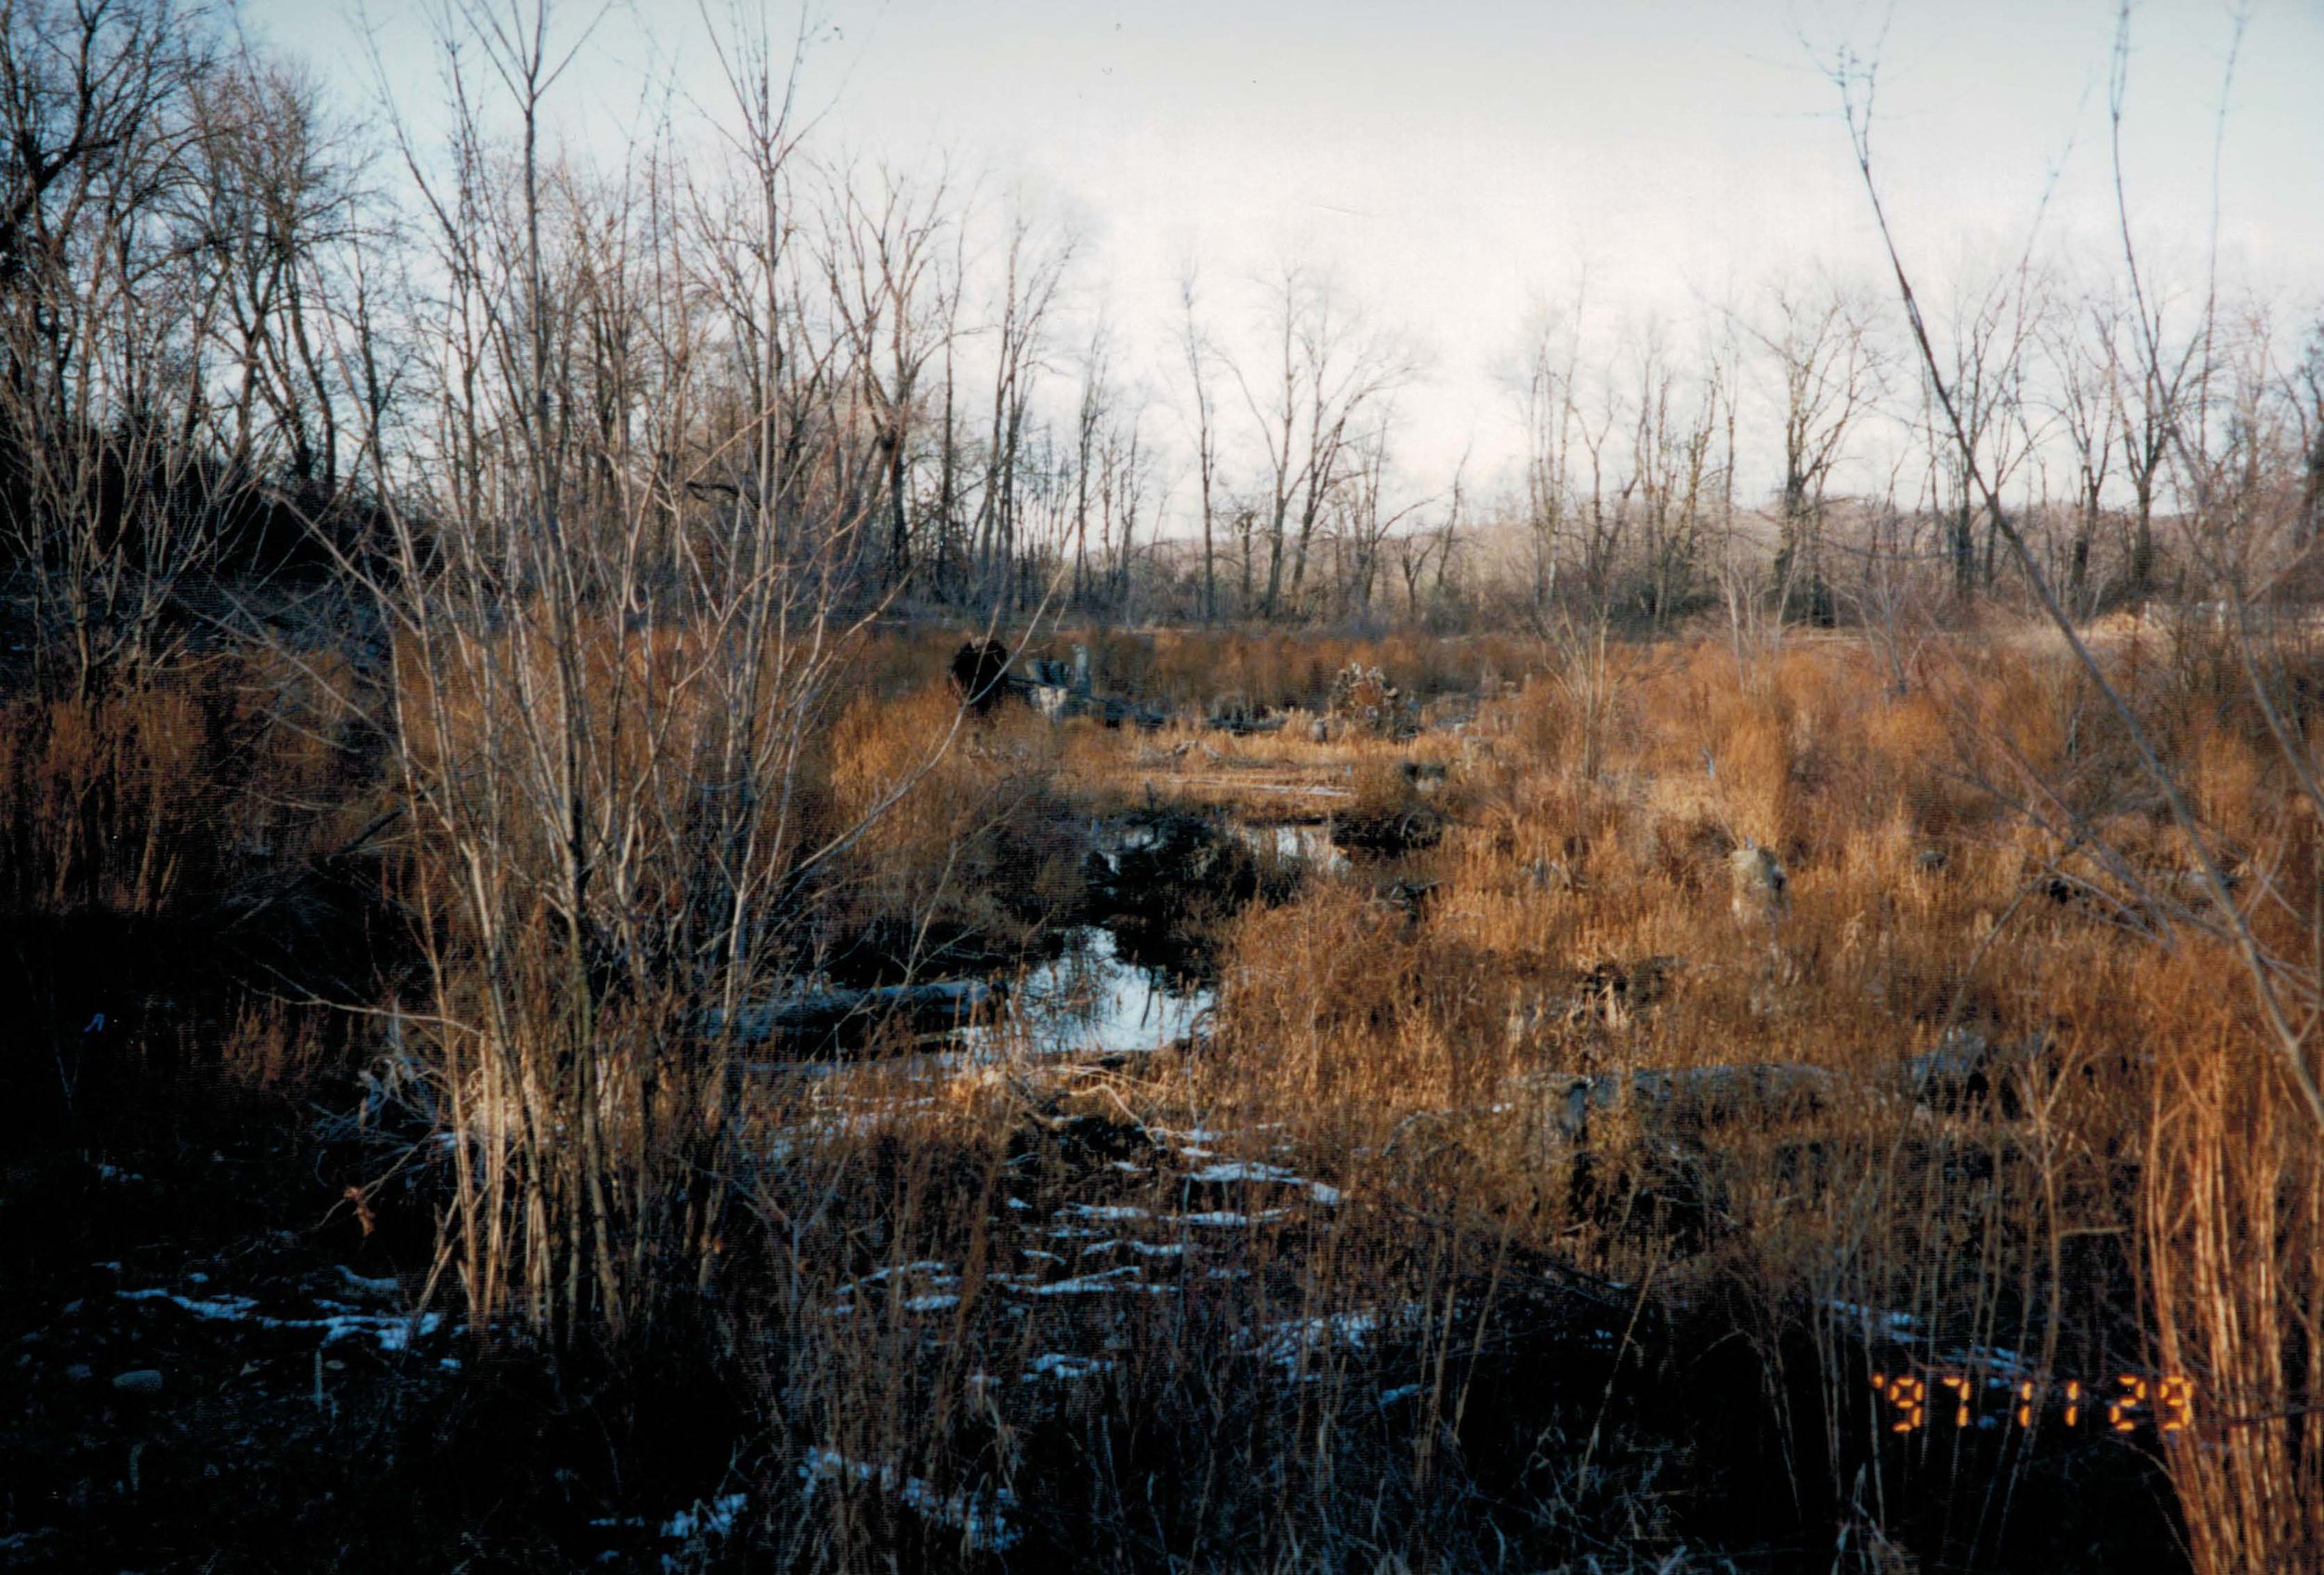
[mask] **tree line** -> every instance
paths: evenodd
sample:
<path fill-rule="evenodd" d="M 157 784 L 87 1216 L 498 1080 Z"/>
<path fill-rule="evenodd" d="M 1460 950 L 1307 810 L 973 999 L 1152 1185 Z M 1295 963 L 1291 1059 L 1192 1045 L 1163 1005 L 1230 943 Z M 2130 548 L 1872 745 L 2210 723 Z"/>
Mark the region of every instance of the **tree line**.
<path fill-rule="evenodd" d="M 1092 292 L 1090 253 L 1073 229 L 984 179 L 826 156 L 798 103 L 804 41 L 739 25 L 709 33 L 727 98 L 708 126 L 666 115 L 611 169 L 561 141 L 559 91 L 587 33 L 542 7 L 468 5 L 443 18 L 444 101 L 426 123 L 361 119 L 309 75 L 242 40 L 224 13 L 173 0 L 9 0 L 0 26 L 0 560 L 42 684 L 70 691 L 148 668 L 256 594 L 336 566 L 380 572 L 395 512 L 433 565 L 462 528 L 532 511 L 545 539 L 614 520 L 630 549 L 622 594 L 649 600 L 742 544 L 852 604 L 1009 620 L 1040 610 L 1096 620 L 1503 623 L 1584 609 L 1648 629 L 1725 606 L 1825 624 L 2009 591 L 2012 573 L 1962 456 L 1882 296 L 1824 271 L 1774 281 L 1690 329 L 1602 324 L 1580 298 L 1512 329 L 1505 382 L 1521 453 L 1502 474 L 1421 476 L 1405 456 L 1406 409 L 1426 382 L 1427 358 L 1312 265 L 1219 286 L 1188 266 L 1172 302 L 1128 333 Z M 2324 520 L 2324 332 L 2259 300 L 2087 277 L 2030 255 L 1958 278 L 1931 313 L 1975 468 L 2018 511 L 2073 610 L 2278 582 Z M 2246 499 L 2231 536 L 2190 526 L 2186 498 L 2232 483 Z"/>

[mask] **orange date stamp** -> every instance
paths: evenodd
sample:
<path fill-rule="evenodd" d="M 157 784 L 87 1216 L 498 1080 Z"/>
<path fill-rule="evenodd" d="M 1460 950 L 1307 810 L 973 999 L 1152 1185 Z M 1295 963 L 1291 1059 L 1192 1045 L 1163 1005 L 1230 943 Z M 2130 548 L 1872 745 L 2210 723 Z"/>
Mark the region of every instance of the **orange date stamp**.
<path fill-rule="evenodd" d="M 2196 1390 L 2194 1379 L 2181 1373 L 2151 1377 L 2122 1373 L 2109 1386 L 2087 1386 L 2080 1380 L 1987 1384 L 1987 1388 L 2008 1387 L 2007 1423 L 2029 1430 L 2054 1419 L 2059 1425 L 2130 1434 L 2146 1427 L 2165 1437 L 2186 1431 L 2194 1423 Z M 1978 1385 L 1967 1373 L 1940 1370 L 1924 1375 L 1872 1373 L 1870 1382 L 1886 1413 L 1887 1431 L 1906 1435 L 1927 1427 L 1994 1425 L 1977 1406 Z"/>

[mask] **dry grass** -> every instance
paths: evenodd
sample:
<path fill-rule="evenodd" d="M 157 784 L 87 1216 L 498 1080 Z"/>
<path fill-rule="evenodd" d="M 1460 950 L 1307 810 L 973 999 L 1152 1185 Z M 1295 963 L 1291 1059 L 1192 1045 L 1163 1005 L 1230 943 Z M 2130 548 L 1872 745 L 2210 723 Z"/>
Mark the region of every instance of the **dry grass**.
<path fill-rule="evenodd" d="M 0 899 L 20 913 L 92 908 L 149 917 L 213 902 L 257 862 L 294 860 L 328 850 L 332 835 L 350 833 L 363 806 L 348 802 L 341 735 L 347 714 L 304 675 L 259 657 L 219 659 L 144 688 L 110 692 L 81 700 L 27 697 L 0 701 Z"/>
<path fill-rule="evenodd" d="M 1512 1351 L 1562 1351 L 1604 1306 L 1538 1302 L 1555 1264 L 1643 1288 L 1623 1317 L 1670 1323 L 1710 1317 L 1771 1375 L 1759 1393 L 1804 1520 L 1881 1542 L 1864 1488 L 1830 1502 L 1836 1462 L 1870 1451 L 1858 1369 L 1891 1336 L 1845 1308 L 1906 1314 L 1927 1349 L 2015 1347 L 2052 1368 L 2119 1357 L 2112 1337 L 2135 1317 L 2128 1251 L 2159 1013 L 2135 987 L 2158 955 L 2145 934 L 2034 891 L 2067 851 L 1992 788 L 2067 760 L 2071 695 L 2024 662 L 1957 670 L 1904 702 L 1867 693 L 1843 648 L 1791 654 L 1747 694 L 1723 682 L 1718 651 L 1623 652 L 1617 725 L 1581 770 L 1559 687 L 1543 680 L 1462 729 L 1409 742 L 1170 729 L 1155 735 L 1006 717 L 859 846 L 861 890 L 926 912 L 946 900 L 931 868 L 991 879 L 993 796 L 1042 774 L 1090 810 L 1169 795 L 1197 748 L 1216 803 L 1259 822 L 1308 807 L 1282 786 L 1336 787 L 1310 802 L 1343 821 L 1426 801 L 1451 827 L 1436 848 L 1311 881 L 1293 903 L 1248 907 L 1228 933 L 1218 1017 L 1205 1050 L 1124 1072 L 1023 1060 L 953 1070 L 908 1060 L 807 1081 L 755 1104 L 744 1151 L 781 1155 L 755 1182 L 762 1236 L 731 1270 L 761 1381 L 818 1489 L 767 1491 L 765 1534 L 795 1559 L 838 1564 L 899 1548 L 956 1556 L 995 1526 L 1103 1561 L 1333 1567 L 1468 1549 L 1473 1563 L 1680 1557 L 1673 1489 L 1733 1471 L 1733 1461 L 1671 1454 L 1629 1422 L 1591 1441 L 1611 1376 L 1526 1414 L 1534 1448 L 1482 1459 Z M 1561 1077 L 1706 1068 L 1745 1061 L 1803 1065 L 1816 1076 L 1694 1114 L 1708 1142 L 1636 1100 L 1594 1117 L 1586 1153 L 1559 1124 Z M 1181 1253 L 1118 1293 L 1058 1295 L 1101 1242 L 1190 1217 L 1189 1176 L 1220 1162 L 1299 1177 L 1241 1207 L 1239 1225 L 1146 1243 Z M 842 807 L 885 794 L 945 703 L 910 696 L 843 713 L 830 738 L 828 789 Z M 1902 1064 L 1960 1028 L 2051 1050 L 1992 1074 L 2007 1095 L 1931 1106 L 1898 1081 Z M 1779 917 L 1737 920 L 1726 857 L 1746 838 L 1781 852 L 1793 884 Z M 2214 814 L 2263 798 L 2252 756 L 2212 742 Z M 1402 765 L 1442 761 L 1449 780 L 1424 792 Z M 1405 905 L 1380 896 L 1390 871 L 1427 894 Z M 1419 1384 L 1420 1404 L 1384 1414 L 1379 1396 Z"/>
<path fill-rule="evenodd" d="M 830 878 L 834 904 L 829 929 L 850 934 L 881 923 L 911 923 L 922 932 L 976 935 L 988 952 L 1020 950 L 1035 942 L 1042 917 L 1069 909 L 1079 896 L 1082 840 L 1050 792 L 1063 746 L 1055 731 L 1026 708 L 1010 707 L 973 724 L 955 747 L 939 751 L 958 708 L 948 684 L 923 681 L 896 696 L 861 695 L 838 716 L 828 745 L 829 826 L 865 827 Z"/>
<path fill-rule="evenodd" d="M 2059 1365 L 2120 1363 L 2190 1374 L 2221 1418 L 2315 1395 L 2317 1339 L 2303 1320 L 2317 1286 L 2316 1144 L 2266 1061 L 2234 958 L 2185 924 L 2192 861 L 2087 685 L 2055 660 L 2006 648 L 1948 650 L 1903 700 L 1868 680 L 1862 653 L 1836 642 L 1789 651 L 1749 687 L 1712 647 L 1623 653 L 1616 743 L 1581 767 L 1570 692 L 1544 680 L 1483 715 L 1459 744 L 1452 834 L 1407 868 L 1434 886 L 1416 919 L 1380 903 L 1359 882 L 1325 882 L 1290 907 L 1250 910 L 1229 942 L 1214 1052 L 1197 1070 L 1206 1106 L 1239 1128 L 1282 1131 L 1385 1210 L 1459 1211 L 1519 1242 L 1697 1299 L 1741 1295 L 1738 1329 L 1778 1362 L 1788 1330 L 1806 1326 L 1824 1356 L 1825 1416 L 1792 1418 L 1790 1449 L 1837 1458 L 1855 1408 L 1841 1390 L 1873 1343 L 1829 1309 L 1844 1304 L 1909 1313 L 1929 1347 L 2009 1348 Z M 2290 952 L 2317 900 L 2315 836 L 2250 708 L 2205 705 L 2185 670 L 2132 666 L 2119 676 L 2191 790 L 2208 837 L 2267 876 L 2238 888 L 2256 929 Z M 2225 1423 L 2168 1450 L 2201 1568 L 2260 1568 L 2315 1542 L 2318 1451 L 2311 1422 L 2279 1414 L 2254 1432 Z M 1562 1076 L 1679 1069 L 1772 1062 L 1816 1069 L 1812 1101 L 1778 1100 L 1678 1151 L 1656 1111 L 1622 1111 L 1597 1125 L 1587 1181 L 1546 1107 Z M 1993 1094 L 1951 1110 L 1911 1097 L 1903 1068 L 1957 1034 L 2040 1052 L 1996 1063 Z M 1211 744 L 1254 777 L 1310 769 L 1327 755 L 1348 782 L 1380 781 L 1391 748 L 1261 738 Z M 1772 921 L 1731 911 L 1725 855 L 1746 839 L 1777 852 L 1790 873 L 1789 908 Z"/>
<path fill-rule="evenodd" d="M 1352 663 L 1381 668 L 1391 684 L 1422 700 L 1445 694 L 1472 695 L 1483 682 L 1516 679 L 1539 662 L 1538 647 L 1532 642 L 1493 635 L 1454 640 L 1406 634 L 1357 640 L 1289 630 L 1213 631 L 1167 629 L 1137 632 L 1061 629 L 1037 642 L 1043 649 L 1065 652 L 1077 642 L 1090 647 L 1094 678 L 1102 684 L 1180 708 L 1199 708 L 1219 698 L 1236 695 L 1258 707 L 1321 709 L 1336 674 Z"/>
<path fill-rule="evenodd" d="M 1697 1567 L 1706 1531 L 1808 1537 L 1825 1563 L 1901 1542 L 1963 1557 L 1980 1545 L 1908 1507 L 1932 1502 L 1933 1437 L 1885 1443 L 1864 1372 L 1910 1352 L 2047 1373 L 2185 1372 L 2206 1424 L 2161 1449 L 2199 1568 L 2280 1567 L 2320 1534 L 2313 1300 L 2324 1277 L 2316 1140 L 2266 1065 L 2238 969 L 2185 899 L 2189 854 L 2088 687 L 2046 653 L 2002 643 L 1940 647 L 1898 698 L 1847 642 L 1793 645 L 1741 676 L 1715 646 L 1611 647 L 1584 685 L 1541 652 L 1531 679 L 1405 741 L 1304 727 L 1236 736 L 1182 719 L 1152 735 L 1009 709 L 954 733 L 942 634 L 865 640 L 799 744 L 787 819 L 751 856 L 792 908 L 790 940 L 752 959 L 754 988 L 808 977 L 876 936 L 883 968 L 957 973 L 1038 945 L 1076 912 L 1089 819 L 1163 801 L 1353 830 L 1425 811 L 1444 835 L 1399 857 L 1368 851 L 1223 922 L 1217 1006 L 1201 1046 L 1136 1061 L 925 1058 L 900 1031 L 840 1068 L 770 1069 L 701 1034 L 701 986 L 682 976 L 692 813 L 651 794 L 695 778 L 733 718 L 662 701 L 683 643 L 626 647 L 635 670 L 593 672 L 592 798 L 653 805 L 650 838 L 590 929 L 596 989 L 575 998 L 550 838 L 511 778 L 477 771 L 508 716 L 407 667 L 408 761 L 467 835 L 505 834 L 506 888 L 489 907 L 461 907 L 457 837 L 422 819 L 390 874 L 429 944 L 431 1025 L 403 1019 L 394 1054 L 420 1073 L 407 1111 L 459 1140 L 415 1146 L 451 1198 L 475 1201 L 471 1312 L 529 1293 L 632 1311 L 627 1339 L 694 1330 L 763 1401 L 767 1457 L 740 1468 L 758 1548 L 799 1567 L 980 1560 L 997 1546 L 1122 1568 Z M 165 910 L 261 839 L 317 855 L 362 826 L 380 792 L 249 670 L 237 681 L 20 713 L 0 749 L 14 902 Z M 2118 675 L 2237 868 L 2251 925 L 2288 957 L 2312 933 L 2324 848 L 2257 716 L 2208 670 L 2119 649 Z M 1182 701 L 1301 683 L 1360 654 L 1420 689 L 1477 655 L 1157 635 L 1101 644 L 1101 666 Z M 591 1252 L 484 1269 L 523 1225 L 460 1167 L 498 1164 L 608 1240 Z M 254 1006 L 231 1039 L 243 1082 L 298 1083 L 322 1053 L 304 1019 Z M 1972 1041 L 1996 1050 L 1974 1087 L 1914 1088 L 1909 1059 Z M 1736 910 L 1730 856 L 1747 841 L 1782 861 L 1787 900 Z M 1652 1405 L 1721 1373 L 1730 1425 L 1695 1436 Z M 596 1292 L 541 1282 L 569 1262 L 608 1277 Z M 1783 1069 L 1717 1088 L 1688 1074 L 1751 1064 Z M 1578 1077 L 1626 1091 L 1573 1119 Z"/>

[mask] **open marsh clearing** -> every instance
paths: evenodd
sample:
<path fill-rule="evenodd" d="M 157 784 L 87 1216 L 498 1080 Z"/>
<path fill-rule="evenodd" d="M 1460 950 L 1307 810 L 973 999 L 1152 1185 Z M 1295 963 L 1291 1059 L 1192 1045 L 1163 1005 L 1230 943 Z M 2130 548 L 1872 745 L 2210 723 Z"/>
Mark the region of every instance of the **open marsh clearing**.
<path fill-rule="evenodd" d="M 1961 695 L 1883 700 L 1844 684 L 1855 653 L 1819 642 L 1722 699 L 1715 648 L 1642 649 L 1624 682 L 1629 722 L 1576 772 L 1572 712 L 1541 680 L 1362 728 L 1296 711 L 1273 730 L 1221 731 L 1198 715 L 1146 731 L 1004 708 L 965 732 L 920 786 L 930 805 L 840 886 L 786 979 L 693 1028 L 734 1102 L 700 1289 L 726 1355 L 623 1401 L 642 1441 L 608 1455 L 586 1442 L 593 1409 L 463 1316 L 447 1206 L 496 1140 L 454 1123 L 451 1085 L 417 1061 L 410 1013 L 343 1020 L 351 1081 L 315 1083 L 240 1231 L 119 1247 L 149 1192 L 219 1186 L 254 1160 L 187 1146 L 58 1161 L 42 1185 L 106 1200 L 90 1252 L 55 1242 L 11 1378 L 51 1509 L 8 1533 L 26 1568 L 70 1568 L 99 1547 L 178 1559 L 167 1524 L 223 1526 L 206 1495 L 280 1473 L 320 1483 L 357 1447 L 401 1495 L 463 1515 L 513 1427 L 550 1476 L 512 1497 L 515 1562 L 709 1568 L 817 1540 L 975 1566 L 1048 1568 L 1110 1526 L 1114 1560 L 1240 1564 L 1256 1527 L 1290 1513 L 1357 1545 L 1353 1502 L 1397 1503 L 1435 1546 L 1706 1568 L 1780 1567 L 1868 1532 L 1986 1567 L 2099 1568 L 2172 1530 L 2162 1467 L 2205 1404 L 2153 1366 L 2119 1215 L 2124 1150 L 2058 1139 L 2130 1117 L 2114 1086 L 2143 1057 L 2135 929 L 2076 894 L 2103 877 L 1984 798 L 1939 742 Z M 2064 693 L 2032 658 L 1989 656 L 1953 682 L 2011 686 L 2027 726 Z M 353 1524 L 314 1498 L 290 1530 L 320 1549 Z M 88 983 L 90 1010 L 124 1014 L 119 975 Z M 112 1506 L 153 1508 L 133 1531 Z"/>

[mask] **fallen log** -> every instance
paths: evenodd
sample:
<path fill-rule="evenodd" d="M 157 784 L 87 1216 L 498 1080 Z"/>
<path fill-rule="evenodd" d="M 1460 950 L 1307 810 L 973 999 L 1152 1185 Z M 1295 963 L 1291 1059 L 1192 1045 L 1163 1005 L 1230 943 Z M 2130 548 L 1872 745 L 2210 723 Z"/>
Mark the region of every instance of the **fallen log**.
<path fill-rule="evenodd" d="M 718 1010 L 706 1014 L 705 1032 L 713 1039 L 730 1034 L 737 1043 L 756 1044 L 777 1039 L 803 1041 L 829 1040 L 870 1030 L 876 1025 L 898 1022 L 918 1031 L 940 1031 L 960 1026 L 999 993 L 996 986 L 981 980 L 949 980 L 855 990 L 828 990 L 811 992 L 739 1009 L 731 1016 Z"/>
<path fill-rule="evenodd" d="M 1820 1107 L 1842 1081 L 1827 1068 L 1793 1062 L 1718 1065 L 1683 1068 L 1639 1068 L 1609 1074 L 1549 1073 L 1525 1079 L 1543 1095 L 1546 1121 L 1562 1139 L 1586 1144 L 1591 1118 L 1624 1106 L 1649 1128 L 1667 1132 L 1679 1123 L 1701 1128 L 1750 1117 L 1756 1118 L 1785 1112 L 1806 1113 Z M 1930 1052 L 1903 1059 L 1871 1074 L 1868 1086 L 1882 1101 L 1900 1097 L 1925 1110 L 1955 1114 L 1987 1097 L 1999 1098 L 2004 1115 L 2013 1107 L 2013 1076 L 2040 1055 L 2041 1040 L 1997 1045 L 1973 1030 L 1954 1029 Z"/>
<path fill-rule="evenodd" d="M 1684 1068 L 1638 1068 L 1624 1074 L 1554 1074 L 1544 1079 L 1548 1119 L 1560 1136 L 1576 1143 L 1587 1141 L 1591 1116 L 1612 1111 L 1625 1104 L 1642 1119 L 1656 1126 L 1684 1118 L 1704 1125 L 1782 1107 L 1809 1109 L 1820 1105 L 1833 1079 L 1827 1070 L 1799 1063 L 1758 1063 Z"/>
<path fill-rule="evenodd" d="M 1939 1112 L 1956 1113 L 1990 1099 L 2006 1115 L 2017 1115 L 2021 1102 L 2020 1078 L 2046 1053 L 2050 1040 L 2039 1035 L 2018 1041 L 1995 1041 L 1975 1028 L 1955 1027 L 1947 1031 L 1933 1051 L 1906 1059 L 1896 1071 L 1897 1090 L 1921 1106 Z"/>

